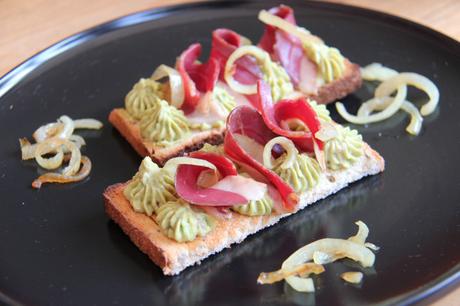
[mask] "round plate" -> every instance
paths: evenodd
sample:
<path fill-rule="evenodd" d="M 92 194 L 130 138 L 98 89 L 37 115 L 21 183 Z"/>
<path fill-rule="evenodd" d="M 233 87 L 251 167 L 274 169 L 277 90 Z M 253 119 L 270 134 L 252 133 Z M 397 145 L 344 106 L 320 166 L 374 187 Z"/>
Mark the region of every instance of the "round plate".
<path fill-rule="evenodd" d="M 141 159 L 106 121 L 111 108 L 122 106 L 125 95 L 139 78 L 149 76 L 156 66 L 163 63 L 173 65 L 176 56 L 191 43 L 200 42 L 209 50 L 212 30 L 219 27 L 231 28 L 257 42 L 264 28 L 256 17 L 258 11 L 276 5 L 278 1 L 240 2 L 231 1 L 195 4 L 148 11 L 119 19 L 69 38 L 33 57 L 0 80 L 0 193 L 2 198 L 0 208 L 0 288 L 4 302 L 12 304 L 54 304 L 63 305 L 102 304 L 216 305 L 228 304 L 251 305 L 287 305 L 315 303 L 323 305 L 414 302 L 427 296 L 459 278 L 460 240 L 460 164 L 458 160 L 460 148 L 458 132 L 460 128 L 460 44 L 445 36 L 416 24 L 381 13 L 334 4 L 299 1 L 288 2 L 294 7 L 298 22 L 340 50 L 353 61 L 362 65 L 377 61 L 398 70 L 418 72 L 432 79 L 439 87 L 441 94 L 440 108 L 426 119 L 421 134 L 415 138 L 406 134 L 407 116 L 401 113 L 386 122 L 360 128 L 364 138 L 386 158 L 386 169 L 383 174 L 365 179 L 273 226 L 173 277 L 163 276 L 161 272 L 104 213 L 102 191 L 111 184 L 126 181 L 134 174 Z M 362 269 L 351 261 L 329 264 L 325 273 L 315 279 L 317 292 L 309 294 L 297 293 L 282 282 L 263 286 L 255 284 L 259 272 L 277 269 L 287 256 L 302 245 L 323 237 L 348 237 L 356 232 L 355 220 L 364 220 L 370 227 L 370 241 L 380 246 L 374 268 L 364 270 L 364 281 L 357 286 L 344 283 L 339 277 L 340 272 Z M 90 177 L 81 183 L 62 185 L 46 185 L 40 190 L 31 189 L 30 184 L 41 171 L 34 163 L 21 161 L 18 138 L 30 136 L 39 125 L 53 121 L 63 113 L 75 118 L 94 117 L 107 123 L 101 131 L 80 133 L 88 141 L 83 153 L 92 159 L 94 166 Z M 343 101 L 352 109 L 373 93 L 371 86 L 367 85 Z M 419 105 L 426 99 L 422 94 L 410 91 L 410 98 Z"/>

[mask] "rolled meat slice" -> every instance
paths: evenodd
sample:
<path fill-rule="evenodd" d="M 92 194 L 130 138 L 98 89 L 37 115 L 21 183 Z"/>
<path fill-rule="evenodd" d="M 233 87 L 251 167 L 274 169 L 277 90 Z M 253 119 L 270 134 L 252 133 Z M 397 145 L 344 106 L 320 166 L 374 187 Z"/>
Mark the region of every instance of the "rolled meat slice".
<path fill-rule="evenodd" d="M 179 72 L 182 78 L 184 89 L 184 101 L 181 107 L 185 114 L 192 113 L 200 101 L 201 97 L 207 93 L 212 92 L 217 82 L 219 76 L 220 68 L 218 61 L 212 57 L 205 63 L 198 62 L 198 59 L 201 53 L 201 45 L 197 43 L 192 45 L 181 54 L 176 63 L 176 68 Z"/>
<path fill-rule="evenodd" d="M 248 138 L 256 143 L 255 147 L 263 147 L 268 141 L 277 136 L 266 126 L 262 117 L 255 108 L 247 106 L 239 106 L 231 112 L 227 120 L 227 130 L 224 141 L 224 149 L 226 154 L 235 161 L 255 171 L 263 177 L 277 189 L 283 201 L 283 208 L 287 211 L 294 211 L 298 202 L 298 197 L 290 186 L 280 178 L 277 174 L 263 166 L 261 162 L 255 159 L 248 151 L 246 147 L 242 145 L 238 139 L 242 137 Z"/>
<path fill-rule="evenodd" d="M 295 99 L 284 99 L 277 102 L 276 104 L 272 102 L 270 87 L 264 81 L 258 81 L 258 91 L 257 108 L 261 114 L 264 121 L 268 128 L 275 134 L 286 137 L 292 140 L 301 151 L 314 152 L 314 142 L 315 140 L 320 150 L 323 146 L 323 142 L 313 136 L 320 130 L 321 125 L 316 113 L 307 101 L 305 97 L 299 97 Z M 303 131 L 298 131 L 286 129 L 286 127 L 282 127 L 282 123 L 291 121 L 298 120 L 309 130 Z"/>
<path fill-rule="evenodd" d="M 250 178 L 239 176 L 235 167 L 232 161 L 224 156 L 219 154 L 204 152 L 192 152 L 189 156 L 193 158 L 205 160 L 215 166 L 217 182 L 208 187 L 203 187 L 199 185 L 200 177 L 204 171 L 211 171 L 215 169 L 202 166 L 187 164 L 182 164 L 177 167 L 175 182 L 176 191 L 181 198 L 194 205 L 221 208 L 229 207 L 235 205 L 241 205 L 246 204 L 251 200 L 259 200 L 264 196 L 267 190 L 266 184 L 258 182 Z"/>
<path fill-rule="evenodd" d="M 316 64 L 310 60 L 305 53 L 301 42 L 299 38 L 271 25 L 266 25 L 264 33 L 259 42 L 258 46 L 268 52 L 274 60 L 279 62 L 286 71 L 295 87 L 306 94 L 314 94 L 318 91 L 317 77 L 318 73 Z M 294 25 L 296 25 L 293 9 L 290 6 L 280 5 L 269 10 L 270 13 Z"/>

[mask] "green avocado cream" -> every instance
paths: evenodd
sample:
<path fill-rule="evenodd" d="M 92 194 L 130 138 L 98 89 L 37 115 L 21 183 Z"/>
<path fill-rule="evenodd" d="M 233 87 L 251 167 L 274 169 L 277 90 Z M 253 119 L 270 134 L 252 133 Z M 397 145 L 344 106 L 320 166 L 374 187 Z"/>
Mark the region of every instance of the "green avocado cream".
<path fill-rule="evenodd" d="M 220 86 L 216 86 L 213 91 L 213 101 L 217 102 L 222 108 L 226 113 L 228 115 L 236 106 L 236 102 L 234 97 L 228 93 L 229 92 Z M 196 123 L 190 124 L 190 128 L 196 130 L 205 131 L 213 129 L 222 128 L 226 125 L 224 120 L 220 120 L 210 123 Z"/>
<path fill-rule="evenodd" d="M 158 82 L 148 79 L 141 78 L 134 86 L 125 98 L 125 107 L 128 113 L 134 118 L 139 120 L 144 113 L 148 110 L 156 107 L 163 98 L 162 84 Z"/>
<path fill-rule="evenodd" d="M 231 95 L 229 94 L 227 90 L 219 86 L 216 86 L 213 91 L 213 99 L 216 101 L 229 113 L 236 107 L 236 103 L 235 98 Z"/>
<path fill-rule="evenodd" d="M 309 100 L 309 103 L 310 105 L 316 113 L 318 117 L 318 119 L 327 122 L 332 122 L 332 120 L 330 116 L 330 113 L 325 104 L 318 104 L 317 102 L 313 100 Z"/>
<path fill-rule="evenodd" d="M 212 145 L 208 143 L 203 144 L 205 145 L 198 151 L 210 153 L 215 153 L 220 155 L 224 155 L 224 146 L 222 145 Z"/>
<path fill-rule="evenodd" d="M 281 65 L 277 63 L 272 61 L 268 58 L 261 66 L 261 69 L 264 75 L 264 81 L 270 85 L 272 96 L 273 101 L 276 102 L 280 100 L 285 96 L 294 91 L 293 86 L 288 75 L 285 70 Z"/>
<path fill-rule="evenodd" d="M 143 138 L 149 141 L 155 142 L 161 145 L 167 145 L 182 138 L 189 133 L 189 127 L 188 122 L 182 110 L 180 110 L 175 107 L 170 105 L 164 100 L 160 100 L 158 106 L 147 110 L 142 116 L 140 122 L 140 130 Z"/>
<path fill-rule="evenodd" d="M 257 216 L 270 215 L 272 211 L 273 207 L 273 200 L 266 194 L 262 199 L 258 200 L 253 200 L 249 201 L 249 203 L 242 205 L 234 206 L 230 209 L 237 212 L 240 214 L 248 216 Z"/>
<path fill-rule="evenodd" d="M 166 236 L 179 242 L 184 242 L 193 241 L 198 236 L 204 236 L 212 229 L 212 221 L 211 217 L 204 213 L 195 211 L 188 203 L 181 201 L 169 201 L 158 208 L 155 220 Z"/>
<path fill-rule="evenodd" d="M 190 128 L 194 130 L 205 131 L 213 129 L 221 128 L 225 126 L 225 122 L 223 120 L 219 120 L 212 123 L 213 124 L 203 123 L 191 123 L 189 124 Z"/>
<path fill-rule="evenodd" d="M 282 168 L 283 162 L 282 162 L 286 155 L 280 157 L 277 161 L 277 166 L 273 170 L 286 182 L 297 192 L 308 190 L 315 186 L 318 182 L 321 174 L 321 170 L 319 164 L 315 159 L 310 157 L 306 154 L 297 154 L 295 161 L 288 168 Z"/>
<path fill-rule="evenodd" d="M 339 50 L 320 43 L 314 42 L 304 42 L 303 46 L 306 53 L 309 58 L 317 64 L 320 73 L 325 83 L 329 83 L 335 80 L 340 78 L 343 74 L 345 70 L 345 61 Z"/>
<path fill-rule="evenodd" d="M 144 213 L 150 216 L 162 205 L 169 201 L 177 200 L 174 184 L 174 179 L 171 173 L 163 168 L 159 168 L 148 156 L 142 162 L 137 173 L 124 190 L 124 195 L 129 201 L 136 212 Z"/>
<path fill-rule="evenodd" d="M 346 169 L 353 165 L 363 154 L 363 142 L 362 137 L 356 130 L 352 130 L 348 127 L 336 126 L 338 135 L 334 138 L 327 141 L 324 146 L 325 156 L 327 167 L 332 170 Z"/>

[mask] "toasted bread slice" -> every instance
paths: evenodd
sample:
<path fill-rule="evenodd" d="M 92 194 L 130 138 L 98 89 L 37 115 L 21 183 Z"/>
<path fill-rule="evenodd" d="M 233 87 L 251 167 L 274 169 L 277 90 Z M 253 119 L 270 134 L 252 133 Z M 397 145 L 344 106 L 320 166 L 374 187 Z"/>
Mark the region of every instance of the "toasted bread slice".
<path fill-rule="evenodd" d="M 216 144 L 222 143 L 225 129 L 223 128 L 213 129 L 208 131 L 196 132 L 192 132 L 192 135 L 188 138 L 167 147 L 159 146 L 152 142 L 146 141 L 142 138 L 138 122 L 131 117 L 125 109 L 121 108 L 113 109 L 109 116 L 109 120 L 121 134 L 142 157 L 149 156 L 159 165 L 163 165 L 170 158 L 183 155 L 185 153 L 199 150 L 205 143 Z"/>
<path fill-rule="evenodd" d="M 351 62 L 347 59 L 345 59 L 345 70 L 343 76 L 339 79 L 333 81 L 320 87 L 316 95 L 310 95 L 309 98 L 321 104 L 328 104 L 343 98 L 349 94 L 355 91 L 362 86 L 362 81 L 360 69 L 360 66 Z"/>
<path fill-rule="evenodd" d="M 204 237 L 199 237 L 193 241 L 185 243 L 179 243 L 165 236 L 153 218 L 141 213 L 135 212 L 127 199 L 123 196 L 123 191 L 127 183 L 113 185 L 107 188 L 104 193 L 106 212 L 123 230 L 140 249 L 149 256 L 152 261 L 162 268 L 164 275 L 174 275 L 179 273 L 187 267 L 199 263 L 210 255 L 217 253 L 235 243 L 240 243 L 248 236 L 276 223 L 282 218 L 291 214 L 273 214 L 269 216 L 255 217 L 247 217 L 233 212 L 230 219 L 218 219 L 214 228 Z M 341 171 L 331 171 L 322 176 L 316 187 L 301 194 L 298 210 L 302 209 L 309 205 L 334 193 L 345 187 L 349 184 L 366 176 L 376 174 L 384 170 L 384 159 L 366 144 L 365 153 L 351 168 Z"/>
<path fill-rule="evenodd" d="M 124 108 L 119 108 L 112 110 L 108 119 L 121 134 L 142 157 L 149 156 L 157 163 L 162 165 L 170 158 L 183 155 L 185 153 L 200 149 L 205 143 L 216 144 L 222 143 L 225 131 L 225 128 L 213 129 L 208 131 L 198 132 L 194 132 L 191 137 L 167 147 L 163 147 L 159 146 L 154 143 L 143 140 L 140 131 L 138 122 L 131 117 Z M 316 95 L 309 96 L 310 98 L 324 104 L 332 102 L 345 96 L 354 91 L 361 86 L 362 81 L 359 66 L 346 60 L 346 70 L 342 78 L 334 81 L 321 87 Z"/>

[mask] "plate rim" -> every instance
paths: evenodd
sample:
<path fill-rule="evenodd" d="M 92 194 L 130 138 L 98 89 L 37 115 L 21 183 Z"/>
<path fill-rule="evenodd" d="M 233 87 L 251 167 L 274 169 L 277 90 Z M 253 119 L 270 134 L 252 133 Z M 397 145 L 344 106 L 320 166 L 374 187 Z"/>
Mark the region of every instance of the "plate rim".
<path fill-rule="evenodd" d="M 256 0 L 220 0 L 208 1 L 207 0 L 194 2 L 170 5 L 143 10 L 118 17 L 73 34 L 39 51 L 14 67 L 6 73 L 0 77 L 0 99 L 7 94 L 26 77 L 35 70 L 50 60 L 82 44 L 114 31 L 152 21 L 172 15 L 178 11 L 208 7 L 213 8 L 243 5 L 260 2 Z M 428 35 L 444 44 L 443 46 L 450 48 L 451 53 L 456 54 L 460 59 L 460 42 L 453 38 L 430 27 L 405 18 L 384 12 L 358 6 L 333 2 L 324 2 L 308 0 L 290 0 L 288 5 L 297 6 L 307 6 L 367 17 L 374 17 L 386 23 L 392 23 L 398 26 L 406 26 L 411 31 L 415 31 L 424 35 Z M 435 279 L 418 288 L 386 300 L 383 304 L 413 304 L 428 299 L 437 300 L 449 292 L 460 288 L 460 262 Z M 0 289 L 0 301 L 8 305 L 25 305 L 14 298 L 6 294 Z"/>

